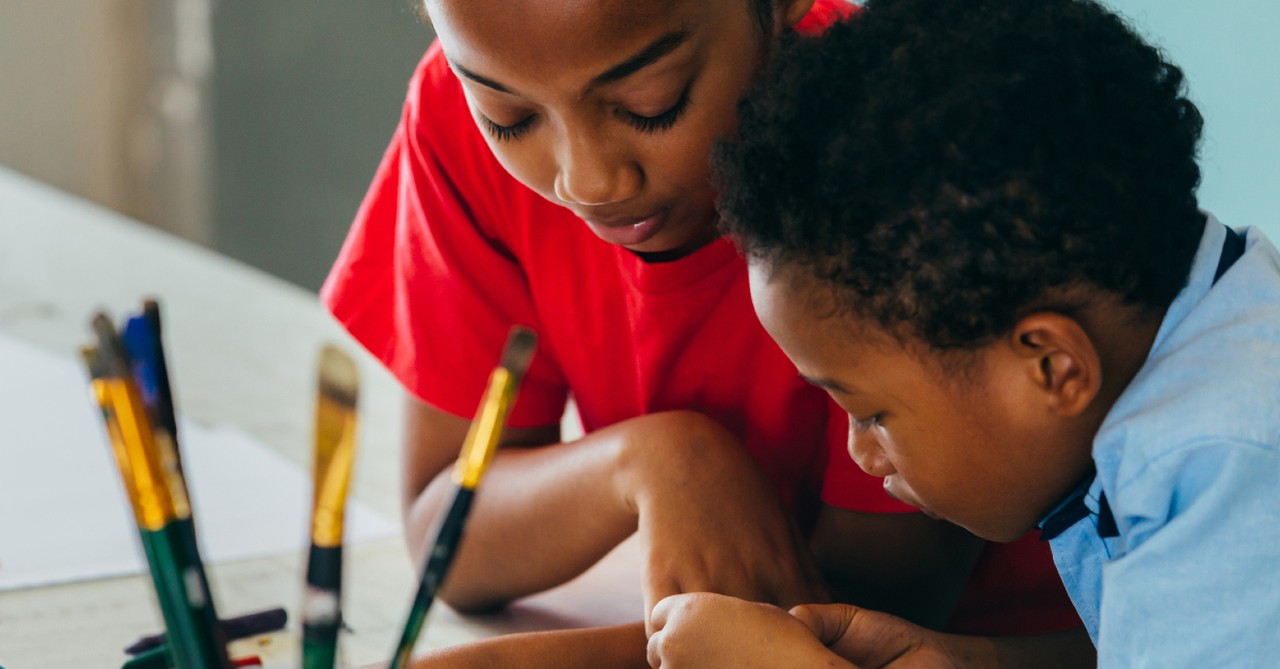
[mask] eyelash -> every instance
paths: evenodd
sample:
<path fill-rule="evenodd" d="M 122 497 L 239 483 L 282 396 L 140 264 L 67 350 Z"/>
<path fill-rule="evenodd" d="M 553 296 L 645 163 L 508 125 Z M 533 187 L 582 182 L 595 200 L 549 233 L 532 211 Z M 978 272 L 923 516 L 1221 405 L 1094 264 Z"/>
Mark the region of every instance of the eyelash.
<path fill-rule="evenodd" d="M 530 116 L 512 125 L 506 126 L 498 124 L 481 114 L 481 118 L 488 131 L 498 142 L 507 142 L 517 140 L 529 131 L 536 117 Z"/>
<path fill-rule="evenodd" d="M 669 109 L 655 116 L 644 116 L 622 111 L 626 122 L 641 132 L 652 133 L 664 131 L 672 127 L 688 108 L 691 101 L 687 87 L 676 103 Z M 481 119 L 488 132 L 499 142 L 509 142 L 517 140 L 526 134 L 531 128 L 537 116 L 532 115 L 512 125 L 501 125 L 482 115 Z"/>
<path fill-rule="evenodd" d="M 688 86 L 682 93 L 678 101 L 669 109 L 655 116 L 643 116 L 624 111 L 626 121 L 638 130 L 645 133 L 654 133 L 666 130 L 672 127 L 688 108 L 691 103 Z"/>

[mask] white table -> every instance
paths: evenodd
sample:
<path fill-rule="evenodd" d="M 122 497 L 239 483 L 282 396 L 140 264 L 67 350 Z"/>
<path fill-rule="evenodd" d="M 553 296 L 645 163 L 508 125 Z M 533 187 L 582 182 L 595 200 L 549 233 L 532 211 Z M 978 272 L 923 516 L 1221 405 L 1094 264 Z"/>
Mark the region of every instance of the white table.
<path fill-rule="evenodd" d="M 201 424 L 237 426 L 301 466 L 309 468 L 315 354 L 324 341 L 333 341 L 357 356 L 362 377 L 360 454 L 353 487 L 355 497 L 390 517 L 398 518 L 398 450 L 401 392 L 393 379 L 331 320 L 314 295 L 258 271 L 0 168 L 0 332 L 70 358 L 88 338 L 87 318 L 101 308 L 116 316 L 135 309 L 144 297 L 158 297 L 165 311 L 166 342 L 181 412 Z M 0 593 L 0 665 L 10 669 L 74 669 L 117 666 L 124 658 L 122 647 L 136 637 L 162 627 L 147 577 L 141 575 Z M 441 606 L 434 609 L 420 648 L 443 646 L 507 632 L 628 622 L 640 616 L 638 551 L 630 541 L 581 578 L 558 589 L 517 603 L 498 615 L 464 618 Z M 353 666 L 387 658 L 397 637 L 417 578 L 399 538 L 348 546 L 343 611 L 353 632 L 342 639 L 346 661 Z M 283 604 L 290 612 L 290 630 L 259 641 L 233 644 L 236 654 L 259 654 L 270 667 L 297 666 L 297 615 L 304 557 L 299 553 L 209 566 L 219 612 L 226 616 Z"/>

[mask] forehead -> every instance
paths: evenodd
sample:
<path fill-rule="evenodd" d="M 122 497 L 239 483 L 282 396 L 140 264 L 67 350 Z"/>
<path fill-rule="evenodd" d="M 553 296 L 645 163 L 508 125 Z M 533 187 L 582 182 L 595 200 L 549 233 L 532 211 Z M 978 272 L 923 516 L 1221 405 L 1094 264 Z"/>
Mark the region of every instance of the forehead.
<path fill-rule="evenodd" d="M 834 312 L 836 302 L 833 290 L 818 279 L 808 267 L 792 264 L 776 264 L 756 258 L 748 258 L 748 275 L 752 298 L 758 312 L 767 312 L 770 317 L 784 322 L 826 320 Z"/>
<path fill-rule="evenodd" d="M 694 32 L 717 25 L 716 15 L 732 5 L 746 5 L 746 0 L 425 0 L 426 10 L 450 60 L 480 74 L 509 83 L 513 80 L 542 80 L 552 77 L 587 81 L 667 32 L 684 29 Z"/>
<path fill-rule="evenodd" d="M 852 319 L 835 311 L 835 298 L 833 292 L 805 268 L 789 265 L 776 266 L 752 259 L 749 263 L 749 283 L 753 305 L 763 326 L 803 372 L 805 367 L 824 368 L 834 359 L 842 358 L 841 350 L 853 342 L 852 332 L 856 325 Z M 856 328 L 860 333 L 866 328 Z"/>
<path fill-rule="evenodd" d="M 811 268 L 792 264 L 776 266 L 751 259 L 749 263 L 749 284 L 753 305 L 763 326 L 800 369 L 807 374 L 806 368 L 816 372 L 830 372 L 833 366 L 844 366 L 869 357 L 901 356 L 912 357 L 908 346 L 876 324 L 853 316 L 838 306 L 836 293 L 831 285 L 816 277 Z"/>
<path fill-rule="evenodd" d="M 809 268 L 790 266 L 772 269 L 753 261 L 748 265 L 752 301 L 762 325 L 802 374 L 812 379 L 834 380 L 884 391 L 891 387 L 902 393 L 911 388 L 914 395 L 947 397 L 950 404 L 966 405 L 969 396 L 976 397 L 974 382 L 983 377 L 984 351 L 940 353 L 915 340 L 901 340 L 875 323 L 852 316 L 837 307 L 835 294 L 830 286 L 815 276 Z M 957 388 L 965 394 L 953 397 Z"/>

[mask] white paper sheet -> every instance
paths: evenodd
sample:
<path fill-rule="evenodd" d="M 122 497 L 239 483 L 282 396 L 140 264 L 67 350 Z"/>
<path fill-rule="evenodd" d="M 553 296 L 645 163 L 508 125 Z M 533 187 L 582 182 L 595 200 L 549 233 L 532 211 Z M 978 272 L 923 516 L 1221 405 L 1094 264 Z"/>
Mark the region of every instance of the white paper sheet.
<path fill-rule="evenodd" d="M 0 591 L 71 581 L 145 572 L 146 566 L 124 492 L 100 420 L 90 400 L 86 374 L 70 357 L 62 358 L 0 334 Z M 219 562 L 305 550 L 307 543 L 311 483 L 301 468 L 242 432 L 230 428 L 208 429 L 182 420 L 179 427 L 186 475 L 204 561 Z M 347 508 L 347 540 L 351 542 L 389 536 L 399 531 L 395 523 L 354 500 Z"/>

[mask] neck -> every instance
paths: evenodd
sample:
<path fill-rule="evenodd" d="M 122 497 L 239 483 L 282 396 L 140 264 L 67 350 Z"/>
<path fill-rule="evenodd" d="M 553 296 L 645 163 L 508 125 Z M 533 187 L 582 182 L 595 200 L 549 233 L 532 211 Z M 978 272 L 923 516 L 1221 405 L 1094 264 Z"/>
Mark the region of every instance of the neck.
<path fill-rule="evenodd" d="M 1092 428 L 1095 432 L 1115 402 L 1129 385 L 1145 363 L 1164 317 L 1164 311 L 1122 304 L 1112 298 L 1104 303 L 1086 307 L 1077 318 L 1093 341 L 1099 353 L 1102 370 L 1102 386 L 1095 404 Z"/>

